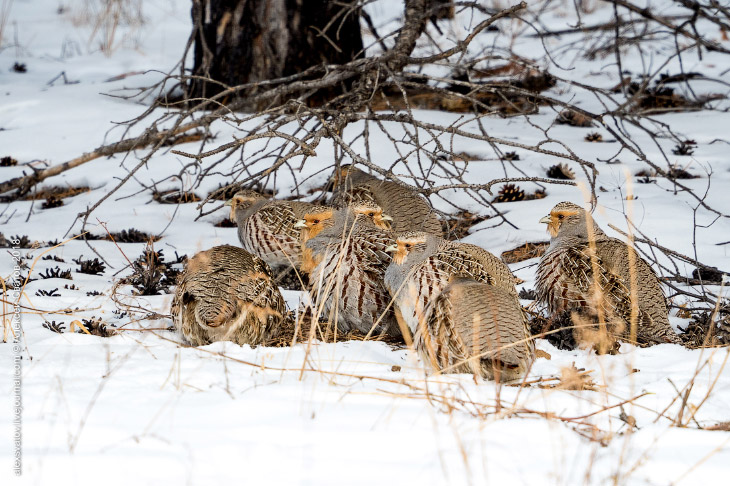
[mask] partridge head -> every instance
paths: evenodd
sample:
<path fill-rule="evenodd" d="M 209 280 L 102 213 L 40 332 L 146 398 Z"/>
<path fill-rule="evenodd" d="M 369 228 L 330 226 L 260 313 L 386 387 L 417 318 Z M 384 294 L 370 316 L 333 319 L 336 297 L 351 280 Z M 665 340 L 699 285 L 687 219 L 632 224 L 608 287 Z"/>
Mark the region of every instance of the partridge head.
<path fill-rule="evenodd" d="M 268 199 L 263 194 L 251 189 L 246 189 L 236 192 L 232 198 L 225 202 L 225 206 L 230 206 L 230 218 L 232 221 L 236 221 L 236 215 L 238 211 L 251 209 L 255 204 L 266 202 Z"/>
<path fill-rule="evenodd" d="M 392 253 L 393 262 L 398 265 L 402 265 L 406 264 L 406 259 L 409 266 L 418 263 L 422 261 L 436 251 L 440 238 L 425 232 L 410 231 L 399 234 L 394 245 L 390 246 L 385 250 Z"/>
<path fill-rule="evenodd" d="M 563 237 L 573 237 L 587 239 L 589 220 L 592 227 L 593 235 L 604 235 L 603 231 L 594 223 L 589 213 L 575 203 L 563 201 L 554 206 L 548 215 L 540 219 L 540 223 L 547 224 L 547 230 L 550 234 L 552 238 Z"/>

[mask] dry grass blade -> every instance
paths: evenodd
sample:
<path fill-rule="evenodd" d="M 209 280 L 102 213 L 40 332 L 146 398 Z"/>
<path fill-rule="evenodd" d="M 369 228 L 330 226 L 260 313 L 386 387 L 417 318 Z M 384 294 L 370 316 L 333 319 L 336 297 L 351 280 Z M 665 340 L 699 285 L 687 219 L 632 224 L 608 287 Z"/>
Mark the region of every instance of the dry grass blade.
<path fill-rule="evenodd" d="M 583 369 L 577 369 L 574 363 L 572 366 L 561 368 L 561 375 L 559 383 L 553 387 L 568 390 L 577 390 L 581 391 L 586 390 L 593 391 L 597 391 L 596 385 L 590 375 L 590 372 L 587 372 Z"/>
<path fill-rule="evenodd" d="M 2 3 L 0 3 L 0 49 L 4 48 L 3 47 L 3 43 L 5 34 L 5 31 L 9 17 L 11 8 L 12 6 L 13 0 L 2 0 Z"/>

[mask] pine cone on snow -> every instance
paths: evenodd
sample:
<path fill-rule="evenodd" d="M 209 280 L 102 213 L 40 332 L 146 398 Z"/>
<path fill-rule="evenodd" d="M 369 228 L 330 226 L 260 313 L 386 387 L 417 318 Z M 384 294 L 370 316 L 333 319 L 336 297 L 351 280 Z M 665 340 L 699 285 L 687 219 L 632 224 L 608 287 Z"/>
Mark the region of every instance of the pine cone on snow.
<path fill-rule="evenodd" d="M 550 167 L 547 172 L 547 176 L 550 178 L 566 180 L 571 180 L 575 179 L 575 175 L 573 171 L 565 163 L 560 163 Z"/>
<path fill-rule="evenodd" d="M 524 191 L 514 184 L 505 184 L 500 190 L 496 198 L 495 197 L 495 202 L 508 202 L 521 201 L 525 199 L 525 195 Z"/>

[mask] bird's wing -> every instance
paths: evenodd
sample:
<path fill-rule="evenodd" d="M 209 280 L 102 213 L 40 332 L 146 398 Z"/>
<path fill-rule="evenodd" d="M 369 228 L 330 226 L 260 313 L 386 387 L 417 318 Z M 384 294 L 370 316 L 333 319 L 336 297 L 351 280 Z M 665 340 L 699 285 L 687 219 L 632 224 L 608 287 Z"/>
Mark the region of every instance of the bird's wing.
<path fill-rule="evenodd" d="M 579 304 L 589 307 L 596 311 L 597 304 L 606 318 L 618 317 L 627 322 L 631 316 L 631 294 L 626 281 L 607 264 L 598 246 L 593 257 L 589 245 L 573 246 L 567 250 L 563 259 L 561 270 L 566 276 L 577 288 L 583 299 Z M 596 295 L 597 291 L 601 295 Z"/>
<path fill-rule="evenodd" d="M 482 283 L 493 285 L 510 293 L 516 295 L 515 285 L 516 281 L 508 266 L 495 256 L 478 246 L 464 243 L 448 243 L 438 254 L 439 259 L 442 263 L 444 269 L 454 277 L 467 277 Z"/>
<path fill-rule="evenodd" d="M 300 234 L 299 229 L 295 228 L 294 226 L 298 220 L 295 213 L 294 209 L 290 203 L 284 203 L 282 204 L 275 204 L 269 205 L 259 210 L 257 214 L 272 236 L 282 236 L 288 238 L 298 239 Z"/>

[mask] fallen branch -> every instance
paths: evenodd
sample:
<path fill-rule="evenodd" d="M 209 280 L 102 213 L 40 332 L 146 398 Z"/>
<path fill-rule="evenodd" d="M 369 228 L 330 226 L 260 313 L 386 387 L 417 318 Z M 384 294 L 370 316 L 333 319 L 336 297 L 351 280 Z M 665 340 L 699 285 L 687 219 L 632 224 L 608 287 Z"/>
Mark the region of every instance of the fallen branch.
<path fill-rule="evenodd" d="M 178 135 L 198 126 L 201 122 L 193 122 L 173 130 L 157 131 L 153 126 L 138 137 L 124 140 L 111 144 L 101 146 L 92 151 L 66 162 L 41 170 L 36 171 L 32 174 L 14 178 L 0 184 L 0 194 L 18 189 L 18 197 L 26 194 L 36 185 L 46 179 L 52 177 L 101 157 L 106 157 L 146 147 L 164 140 L 171 136 Z M 181 137 L 175 140 L 170 141 L 170 145 L 180 144 L 190 142 L 186 137 Z"/>

